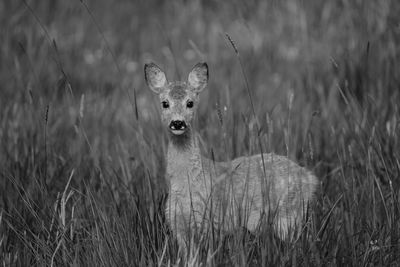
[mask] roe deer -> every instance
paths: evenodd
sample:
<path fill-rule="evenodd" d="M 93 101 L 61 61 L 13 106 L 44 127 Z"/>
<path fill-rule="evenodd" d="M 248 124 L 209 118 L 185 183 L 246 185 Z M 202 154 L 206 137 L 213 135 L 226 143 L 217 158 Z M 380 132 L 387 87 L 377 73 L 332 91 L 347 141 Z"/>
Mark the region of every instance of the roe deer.
<path fill-rule="evenodd" d="M 193 120 L 199 101 L 199 94 L 208 84 L 208 67 L 206 63 L 197 63 L 189 74 L 186 82 L 168 82 L 165 73 L 154 63 L 145 64 L 145 79 L 148 87 L 158 95 L 160 100 L 162 122 L 168 130 L 170 140 L 168 145 L 166 177 L 169 187 L 169 194 L 166 206 L 166 217 L 177 237 L 180 249 L 186 250 L 186 231 L 188 227 L 203 227 L 211 223 L 215 226 L 230 230 L 234 227 L 244 226 L 250 231 L 255 230 L 260 224 L 264 218 L 273 216 L 274 228 L 278 236 L 282 239 L 287 238 L 290 227 L 301 224 L 308 202 L 312 200 L 317 186 L 317 178 L 312 174 L 286 157 L 268 153 L 245 157 L 240 157 L 228 162 L 215 162 L 202 156 L 200 152 L 199 143 L 193 128 Z"/>

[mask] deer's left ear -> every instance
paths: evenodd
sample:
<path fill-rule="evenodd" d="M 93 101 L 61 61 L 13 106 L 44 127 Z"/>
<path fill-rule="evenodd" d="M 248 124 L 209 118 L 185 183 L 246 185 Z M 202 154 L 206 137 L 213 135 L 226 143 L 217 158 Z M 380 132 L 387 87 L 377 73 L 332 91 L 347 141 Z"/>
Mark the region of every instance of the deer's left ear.
<path fill-rule="evenodd" d="M 197 92 L 198 93 L 202 91 L 207 85 L 209 76 L 208 73 L 208 67 L 207 63 L 203 62 L 205 63 L 199 63 L 195 65 L 191 71 L 188 76 L 188 83 L 193 91 Z"/>
<path fill-rule="evenodd" d="M 145 79 L 148 86 L 151 90 L 158 94 L 164 89 L 167 84 L 167 80 L 165 74 L 160 67 L 153 63 L 147 63 L 149 64 L 145 64 L 144 69 L 145 75 Z"/>

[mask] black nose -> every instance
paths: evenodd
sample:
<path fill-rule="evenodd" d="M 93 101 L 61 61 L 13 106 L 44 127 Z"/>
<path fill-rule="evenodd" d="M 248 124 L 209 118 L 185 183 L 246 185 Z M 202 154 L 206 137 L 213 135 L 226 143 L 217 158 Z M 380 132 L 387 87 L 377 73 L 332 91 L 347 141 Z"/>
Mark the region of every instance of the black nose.
<path fill-rule="evenodd" d="M 178 120 L 174 120 L 173 122 L 172 120 L 169 126 L 171 130 L 184 130 L 186 127 L 186 125 L 185 121 Z"/>

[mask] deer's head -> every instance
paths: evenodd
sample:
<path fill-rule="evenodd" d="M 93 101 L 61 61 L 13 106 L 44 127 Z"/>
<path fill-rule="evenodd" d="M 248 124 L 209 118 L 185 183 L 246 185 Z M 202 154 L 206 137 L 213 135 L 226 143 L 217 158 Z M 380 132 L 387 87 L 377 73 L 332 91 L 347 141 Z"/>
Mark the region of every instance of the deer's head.
<path fill-rule="evenodd" d="M 165 73 L 154 63 L 145 64 L 144 70 L 146 82 L 149 88 L 159 96 L 161 111 L 162 122 L 168 129 L 173 136 L 179 136 L 184 134 L 190 132 L 191 127 L 195 112 L 197 108 L 199 100 L 199 93 L 207 86 L 208 78 L 208 67 L 206 63 L 199 63 L 194 66 L 188 76 L 187 81 L 183 81 L 168 82 Z"/>

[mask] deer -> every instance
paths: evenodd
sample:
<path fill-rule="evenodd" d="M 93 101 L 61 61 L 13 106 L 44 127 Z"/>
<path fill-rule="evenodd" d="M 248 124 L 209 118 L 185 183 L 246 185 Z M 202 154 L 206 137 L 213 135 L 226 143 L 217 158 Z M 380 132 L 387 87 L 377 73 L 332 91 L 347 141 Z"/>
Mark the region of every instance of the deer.
<path fill-rule="evenodd" d="M 201 229 L 205 229 L 211 225 L 223 228 L 227 231 L 232 231 L 239 227 L 243 227 L 251 232 L 256 230 L 267 217 L 273 217 L 273 228 L 278 237 L 283 240 L 289 236 L 292 228 L 300 225 L 306 214 L 308 204 L 314 199 L 318 183 L 317 177 L 307 170 L 286 157 L 271 153 L 261 153 L 256 155 L 239 157 L 227 162 L 217 162 L 202 155 L 199 142 L 199 137 L 194 128 L 194 120 L 199 102 L 199 95 L 207 86 L 209 78 L 209 72 L 207 63 L 197 63 L 189 73 L 186 81 L 168 81 L 165 72 L 153 62 L 144 65 L 145 80 L 149 89 L 159 96 L 161 112 L 161 121 L 167 130 L 169 139 L 166 156 L 166 178 L 169 190 L 165 210 L 166 218 L 178 242 L 179 251 L 186 251 L 188 246 L 187 232 L 192 226 Z"/>

